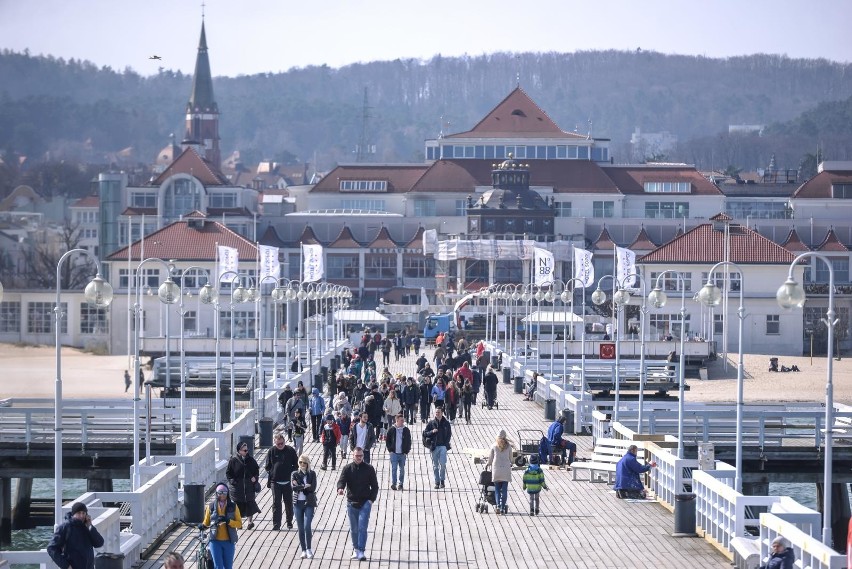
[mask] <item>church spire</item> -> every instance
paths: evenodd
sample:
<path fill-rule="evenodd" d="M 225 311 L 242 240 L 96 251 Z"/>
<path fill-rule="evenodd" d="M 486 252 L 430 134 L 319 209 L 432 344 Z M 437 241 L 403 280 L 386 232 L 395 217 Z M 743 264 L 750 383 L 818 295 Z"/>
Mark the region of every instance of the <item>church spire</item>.
<path fill-rule="evenodd" d="M 213 164 L 216 168 L 220 167 L 221 159 L 218 128 L 219 116 L 218 106 L 214 98 L 205 28 L 203 20 L 190 98 L 186 107 L 186 135 L 183 145 L 195 145 L 200 154 Z"/>

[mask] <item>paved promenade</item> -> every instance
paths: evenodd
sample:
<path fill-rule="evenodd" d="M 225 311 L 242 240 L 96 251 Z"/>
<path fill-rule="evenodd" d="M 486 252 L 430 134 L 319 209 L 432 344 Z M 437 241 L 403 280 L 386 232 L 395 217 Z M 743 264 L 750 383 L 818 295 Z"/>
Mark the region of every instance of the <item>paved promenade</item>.
<path fill-rule="evenodd" d="M 344 498 L 336 496 L 335 485 L 339 471 L 321 471 L 321 445 L 308 442 L 305 447 L 318 474 L 318 506 L 313 523 L 314 560 L 301 560 L 296 530 L 272 531 L 270 493 L 265 487 L 257 499 L 263 513 L 255 517 L 255 529 L 241 531 L 234 567 L 263 569 L 286 566 L 333 566 L 437 568 L 478 567 L 587 567 L 620 569 L 652 567 L 730 568 L 728 560 L 701 538 L 672 538 L 673 516 L 661 506 L 652 502 L 630 503 L 618 499 L 607 485 L 571 480 L 571 472 L 545 469 L 549 491 L 542 492 L 540 515 L 529 517 L 527 499 L 521 484 L 522 470 L 516 470 L 509 486 L 509 516 L 476 513 L 480 465 L 475 464 L 466 449 L 488 449 L 502 427 L 517 444 L 517 429 L 548 429 L 541 407 L 513 393 L 511 386 L 501 384 L 498 391 L 499 411 L 475 407 L 471 426 L 457 422 L 453 429 L 453 449 L 449 454 L 446 490 L 433 490 L 430 457 L 420 445 L 422 422 L 411 426 L 414 445 L 408 460 L 404 492 L 390 490 L 390 466 L 383 443 L 371 455 L 382 488 L 371 515 L 366 562 L 349 561 L 352 552 Z M 190 556 L 198 532 L 182 525 L 159 548 L 153 559 L 173 548 Z M 391 365 L 391 371 L 414 375 L 414 355 Z M 591 437 L 575 436 L 581 458 L 590 454 Z M 266 450 L 257 450 L 255 455 L 262 467 Z M 161 563 L 147 563 L 146 567 L 161 567 Z"/>

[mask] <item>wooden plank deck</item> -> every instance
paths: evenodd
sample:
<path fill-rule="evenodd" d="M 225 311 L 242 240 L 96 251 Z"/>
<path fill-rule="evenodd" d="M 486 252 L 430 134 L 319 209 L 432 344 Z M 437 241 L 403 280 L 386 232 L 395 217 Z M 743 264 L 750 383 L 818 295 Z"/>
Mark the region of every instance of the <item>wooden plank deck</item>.
<path fill-rule="evenodd" d="M 265 487 L 257 500 L 263 513 L 255 517 L 255 529 L 241 531 L 234 567 L 263 569 L 294 564 L 316 567 L 351 563 L 360 567 L 413 567 L 445 568 L 470 567 L 585 567 L 608 568 L 655 567 L 728 568 L 731 563 L 702 538 L 672 538 L 673 516 L 658 503 L 619 501 L 607 485 L 572 480 L 570 471 L 545 469 L 549 491 L 542 492 L 540 515 L 529 517 L 527 497 L 521 486 L 521 470 L 516 470 L 509 486 L 509 516 L 476 513 L 480 465 L 476 465 L 464 448 L 488 448 L 502 427 L 516 443 L 518 429 L 548 429 L 541 407 L 513 393 L 512 386 L 500 384 L 498 393 L 499 411 L 474 406 L 471 426 L 458 421 L 453 430 L 453 449 L 449 454 L 446 490 L 433 490 L 431 460 L 420 444 L 422 423 L 411 425 L 414 446 L 408 459 L 404 491 L 391 491 L 389 461 L 383 445 L 373 450 L 372 459 L 382 486 L 371 516 L 367 550 L 368 562 L 349 561 L 352 551 L 344 498 L 336 496 L 335 485 L 339 471 L 320 471 L 321 445 L 309 442 L 304 445 L 318 473 L 319 504 L 313 522 L 314 560 L 301 560 L 296 530 L 272 531 L 270 493 Z M 177 530 L 170 535 L 143 567 L 161 567 L 160 556 L 173 549 L 189 555 L 187 567 L 196 567 L 191 554 L 195 533 Z M 409 356 L 398 363 L 391 362 L 391 371 L 413 375 L 415 356 Z M 571 437 L 578 444 L 580 457 L 590 456 L 590 437 Z M 255 452 L 262 466 L 266 450 Z"/>

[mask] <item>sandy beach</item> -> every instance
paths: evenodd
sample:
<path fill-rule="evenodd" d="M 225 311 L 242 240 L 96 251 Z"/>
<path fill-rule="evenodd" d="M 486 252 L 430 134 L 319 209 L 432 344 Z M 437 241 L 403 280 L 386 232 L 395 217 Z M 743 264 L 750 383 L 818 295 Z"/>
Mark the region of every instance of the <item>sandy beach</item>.
<path fill-rule="evenodd" d="M 778 373 L 768 372 L 769 354 L 747 354 L 744 359 L 745 379 L 744 393 L 746 401 L 756 402 L 803 401 L 822 402 L 825 398 L 826 372 L 827 361 L 825 357 L 814 357 L 812 363 L 809 357 L 782 357 L 779 364 L 789 367 L 796 364 L 801 372 Z M 63 393 L 66 397 L 103 398 L 131 397 L 133 389 L 125 394 L 123 375 L 130 363 L 127 356 L 101 356 L 89 354 L 73 348 L 62 348 Z M 53 398 L 55 383 L 55 349 L 51 346 L 22 346 L 0 343 L 0 356 L 5 372 L 0 383 L 0 398 L 14 397 Z M 729 354 L 727 367 L 721 358 L 708 366 L 708 380 L 689 379 L 688 401 L 731 402 L 736 399 L 736 354 Z M 837 403 L 852 404 L 852 358 L 833 361 L 834 398 Z"/>

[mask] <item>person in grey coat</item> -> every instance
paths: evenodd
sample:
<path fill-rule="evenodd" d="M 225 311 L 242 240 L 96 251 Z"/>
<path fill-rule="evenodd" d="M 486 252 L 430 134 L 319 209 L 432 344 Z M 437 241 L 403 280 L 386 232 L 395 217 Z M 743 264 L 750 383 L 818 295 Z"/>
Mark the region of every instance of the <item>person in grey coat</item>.
<path fill-rule="evenodd" d="M 494 482 L 496 503 L 494 512 L 498 515 L 507 513 L 507 500 L 508 484 L 511 478 L 511 474 L 513 453 L 513 447 L 507 438 L 507 434 L 505 430 L 501 430 L 498 435 L 494 445 L 491 449 L 486 465 L 486 469 L 492 468 L 492 481 Z"/>

